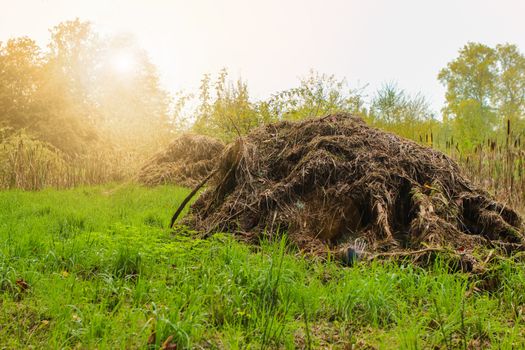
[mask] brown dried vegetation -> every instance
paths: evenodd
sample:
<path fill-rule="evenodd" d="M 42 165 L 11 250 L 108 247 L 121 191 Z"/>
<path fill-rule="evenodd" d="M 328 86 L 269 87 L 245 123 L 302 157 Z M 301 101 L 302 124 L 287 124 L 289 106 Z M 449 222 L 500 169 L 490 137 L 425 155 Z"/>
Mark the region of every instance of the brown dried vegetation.
<path fill-rule="evenodd" d="M 182 186 L 192 187 L 196 185 L 210 173 L 213 169 L 215 164 L 215 160 L 223 150 L 224 146 L 221 142 L 213 138 L 201 135 L 187 134 L 183 134 L 175 140 L 164 150 L 154 155 L 141 169 L 137 178 L 140 183 L 149 186 L 153 186 L 165 184 L 174 184 Z"/>
<path fill-rule="evenodd" d="M 315 253 L 346 252 L 358 240 L 366 242 L 367 254 L 373 255 L 385 252 L 398 252 L 402 255 L 408 252 L 436 248 L 446 248 L 468 257 L 476 247 L 495 247 L 508 252 L 522 249 L 524 240 L 522 219 L 514 210 L 494 200 L 489 194 L 466 179 L 455 162 L 440 152 L 386 132 L 368 126 L 360 119 L 344 113 L 296 122 L 281 122 L 260 127 L 228 146 L 218 163 L 218 172 L 213 176 L 211 187 L 196 200 L 186 221 L 197 230 L 208 232 L 232 232 L 254 242 L 265 236 L 270 237 L 284 231 L 301 249 Z"/>

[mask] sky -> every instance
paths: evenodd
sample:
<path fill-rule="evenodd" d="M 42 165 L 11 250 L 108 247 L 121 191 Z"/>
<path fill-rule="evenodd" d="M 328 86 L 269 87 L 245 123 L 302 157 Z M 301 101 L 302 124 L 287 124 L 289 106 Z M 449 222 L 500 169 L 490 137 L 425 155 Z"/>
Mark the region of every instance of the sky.
<path fill-rule="evenodd" d="M 96 31 L 106 34 L 131 33 L 141 46 L 149 52 L 151 60 L 158 66 L 164 87 L 171 92 L 195 89 L 204 73 L 217 73 L 222 67 L 227 68 L 233 78 L 241 77 L 248 82 L 251 95 L 257 98 L 265 98 L 275 92 L 296 86 L 300 77 L 306 76 L 311 69 L 346 79 L 352 88 L 367 86 L 368 96 L 385 83 L 393 82 L 410 93 L 420 92 L 428 98 L 433 109 L 438 112 L 444 104 L 444 89 L 437 79 L 438 71 L 457 56 L 459 49 L 469 41 L 479 42 L 493 46 L 499 43 L 512 43 L 525 50 L 525 1 L 517 0 L 237 0 L 0 0 L 0 41 L 19 36 L 28 36 L 45 46 L 49 40 L 49 29 L 61 22 L 78 18 L 93 22 Z"/>

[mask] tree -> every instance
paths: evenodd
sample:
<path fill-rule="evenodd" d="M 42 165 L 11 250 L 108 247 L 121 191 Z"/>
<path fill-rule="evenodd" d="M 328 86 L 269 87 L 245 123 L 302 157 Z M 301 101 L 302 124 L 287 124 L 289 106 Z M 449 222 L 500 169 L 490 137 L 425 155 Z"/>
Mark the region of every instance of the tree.
<path fill-rule="evenodd" d="M 513 125 L 521 130 L 524 126 L 523 118 L 525 114 L 525 58 L 515 45 L 506 44 L 496 46 L 497 64 L 497 69 L 498 79 L 495 94 L 495 99 L 494 103 L 498 109 L 498 113 L 502 118 L 510 120 Z"/>
<path fill-rule="evenodd" d="M 77 20 L 63 22 L 51 29 L 51 41 L 48 46 L 49 50 L 47 62 L 47 73 L 49 77 L 49 89 L 59 93 L 75 110 L 76 117 L 83 118 L 82 122 L 93 122 L 96 118 L 92 93 L 97 85 L 96 78 L 96 70 L 101 64 L 101 51 L 104 47 L 104 43 L 94 31 L 90 22 Z"/>
<path fill-rule="evenodd" d="M 485 45 L 476 43 L 468 43 L 459 52 L 459 56 L 448 64 L 446 68 L 442 69 L 438 76 L 439 81 L 446 86 L 446 105 L 443 112 L 453 121 L 456 135 L 463 145 L 468 147 L 483 141 L 487 136 L 492 134 L 497 125 L 496 109 L 493 103 L 496 93 L 498 75 L 497 68 L 497 54 L 495 50 Z"/>
<path fill-rule="evenodd" d="M 414 140 L 418 140 L 424 136 L 426 142 L 429 137 L 432 139 L 433 131 L 438 128 L 438 123 L 435 119 L 427 101 L 422 94 L 417 94 L 413 96 L 408 94 L 394 83 L 387 83 L 377 90 L 370 103 L 370 109 L 366 119 L 371 124 L 396 133 L 400 135 Z"/>
<path fill-rule="evenodd" d="M 262 122 L 261 117 L 255 105 L 250 99 L 247 85 L 241 78 L 234 82 L 227 80 L 228 72 L 224 68 L 219 74 L 215 82 L 212 84 L 211 75 L 205 75 L 201 81 L 198 106 L 195 110 L 196 118 L 192 129 L 196 132 L 206 134 L 229 141 L 247 133 Z"/>
<path fill-rule="evenodd" d="M 36 133 L 39 139 L 49 142 L 71 156 L 89 153 L 90 147 L 104 141 L 95 125 L 97 110 L 89 89 L 93 84 L 94 69 L 97 65 L 97 58 L 100 42 L 90 23 L 76 19 L 58 24 L 50 30 L 51 38 L 42 71 L 43 82 L 38 90 L 37 98 L 41 103 L 41 113 L 43 117 L 36 127 Z"/>
<path fill-rule="evenodd" d="M 149 150 L 155 149 L 167 141 L 171 131 L 169 121 L 171 97 L 161 86 L 159 75 L 156 67 L 150 60 L 146 52 L 138 46 L 133 37 L 127 36 L 118 36 L 106 40 L 100 52 L 98 69 L 94 72 L 95 78 L 95 84 L 90 88 L 93 99 L 97 106 L 99 118 L 97 122 L 99 126 L 115 144 L 127 148 L 134 148 L 139 147 Z M 114 64 L 119 64 L 119 60 L 125 60 L 124 71 Z"/>
<path fill-rule="evenodd" d="M 467 149 L 483 141 L 488 137 L 494 137 L 506 130 L 507 120 L 517 127 L 523 127 L 523 118 L 525 110 L 525 58 L 515 45 L 506 44 L 497 46 L 493 48 L 477 43 L 468 43 L 459 52 L 459 56 L 440 71 L 438 78 L 446 88 L 446 106 L 444 110 L 445 117 L 450 118 L 457 139 Z"/>
<path fill-rule="evenodd" d="M 49 89 L 56 92 L 61 96 L 62 114 L 73 117 L 73 123 L 79 123 L 88 128 L 92 127 L 103 141 L 121 149 L 150 152 L 157 149 L 160 143 L 165 143 L 170 131 L 168 122 L 170 97 L 161 87 L 157 69 L 151 62 L 146 52 L 138 47 L 133 37 L 126 35 L 100 38 L 93 30 L 90 22 L 84 22 L 77 20 L 65 22 L 53 28 L 48 61 Z M 126 71 L 119 71 L 114 62 L 122 55 L 126 56 L 130 65 Z"/>
<path fill-rule="evenodd" d="M 0 127 L 6 125 L 16 130 L 25 129 L 34 137 L 51 144 L 72 156 L 89 154 L 94 147 L 118 148 L 128 150 L 157 150 L 159 140 L 165 141 L 170 132 L 169 118 L 171 98 L 161 87 L 156 68 L 150 61 L 146 53 L 129 37 L 101 37 L 94 32 L 91 23 L 77 20 L 63 22 L 51 29 L 51 40 L 45 53 L 29 38 L 10 39 L 6 44 L 0 43 Z M 128 54 L 133 62 L 133 68 L 126 72 L 118 72 L 112 61 L 121 52 Z"/>
<path fill-rule="evenodd" d="M 0 43 L 0 122 L 5 125 L 17 129 L 26 128 L 33 124 L 39 116 L 36 110 L 35 94 L 42 82 L 41 72 L 43 63 L 43 57 L 40 49 L 34 41 L 26 37 L 8 40 L 5 44 Z"/>

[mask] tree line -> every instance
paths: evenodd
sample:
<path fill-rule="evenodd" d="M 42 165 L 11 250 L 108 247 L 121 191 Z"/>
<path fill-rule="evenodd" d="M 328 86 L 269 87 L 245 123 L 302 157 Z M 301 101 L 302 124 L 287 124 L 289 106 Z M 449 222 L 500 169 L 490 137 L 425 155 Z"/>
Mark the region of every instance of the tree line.
<path fill-rule="evenodd" d="M 146 52 L 140 49 L 130 36 L 101 37 L 94 31 L 91 24 L 77 19 L 59 24 L 50 30 L 51 39 L 46 48 L 39 47 L 35 41 L 26 37 L 10 39 L 0 45 L 0 125 L 5 132 L 23 130 L 39 140 L 46 142 L 72 157 L 86 153 L 97 147 L 110 148 L 154 147 L 154 141 L 168 134 L 170 94 L 161 88 L 157 69 L 150 61 Z M 124 52 L 135 60 L 132 74 L 121 75 L 111 67 L 111 59 Z"/>
<path fill-rule="evenodd" d="M 525 57 L 514 44 L 503 44 L 492 47 L 478 43 L 467 43 L 449 63 L 438 73 L 437 78 L 446 88 L 445 102 L 439 117 L 422 94 L 409 94 L 394 83 L 387 83 L 369 95 L 366 87 L 353 88 L 343 79 L 313 71 L 300 79 L 297 86 L 274 94 L 262 101 L 250 98 L 248 84 L 241 79 L 231 80 L 224 69 L 215 76 L 204 74 L 197 92 L 170 94 L 160 86 L 158 69 L 130 36 L 100 36 L 90 23 L 76 20 L 61 23 L 50 30 L 51 40 L 46 47 L 39 47 L 35 41 L 26 37 L 10 39 L 0 44 L 0 137 L 4 140 L 14 133 L 23 132 L 73 158 L 100 148 L 107 153 L 124 150 L 141 154 L 150 154 L 172 138 L 174 134 L 187 131 L 211 135 L 229 141 L 264 123 L 282 120 L 297 120 L 341 111 L 359 115 L 371 124 L 420 142 L 442 145 L 453 143 L 465 152 L 488 139 L 503 137 L 511 124 L 517 136 L 523 131 L 525 108 Z M 133 55 L 135 62 L 131 72 L 120 74 L 111 67 L 110 60 L 121 52 Z"/>
<path fill-rule="evenodd" d="M 428 100 L 421 94 L 409 94 L 394 83 L 386 83 L 370 96 L 366 96 L 364 88 L 350 89 L 344 79 L 339 80 L 335 76 L 312 72 L 301 80 L 298 87 L 279 92 L 264 101 L 250 102 L 247 85 L 241 80 L 227 83 L 227 71 L 222 71 L 213 83 L 208 75 L 204 76 L 199 90 L 197 107 L 191 110 L 194 123 L 192 128 L 200 132 L 220 135 L 227 140 L 236 137 L 237 129 L 242 133 L 262 123 L 280 120 L 295 120 L 340 111 L 359 115 L 373 125 L 389 130 L 416 141 L 444 145 L 454 142 L 455 146 L 467 152 L 477 145 L 487 140 L 505 137 L 511 124 L 516 136 L 522 135 L 525 125 L 525 57 L 514 44 L 502 44 L 492 48 L 480 43 L 467 43 L 459 52 L 458 56 L 452 60 L 436 76 L 446 89 L 445 100 L 441 118 L 430 108 Z"/>

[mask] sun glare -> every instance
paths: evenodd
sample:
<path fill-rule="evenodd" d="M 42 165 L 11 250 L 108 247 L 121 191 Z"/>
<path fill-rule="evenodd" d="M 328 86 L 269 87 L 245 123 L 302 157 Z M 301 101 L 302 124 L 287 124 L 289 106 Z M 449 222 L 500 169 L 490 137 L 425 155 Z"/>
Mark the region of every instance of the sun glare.
<path fill-rule="evenodd" d="M 111 65 L 113 70 L 121 74 L 128 74 L 132 73 L 135 68 L 137 64 L 136 59 L 132 53 L 126 52 L 120 52 L 113 55 L 111 59 Z"/>

